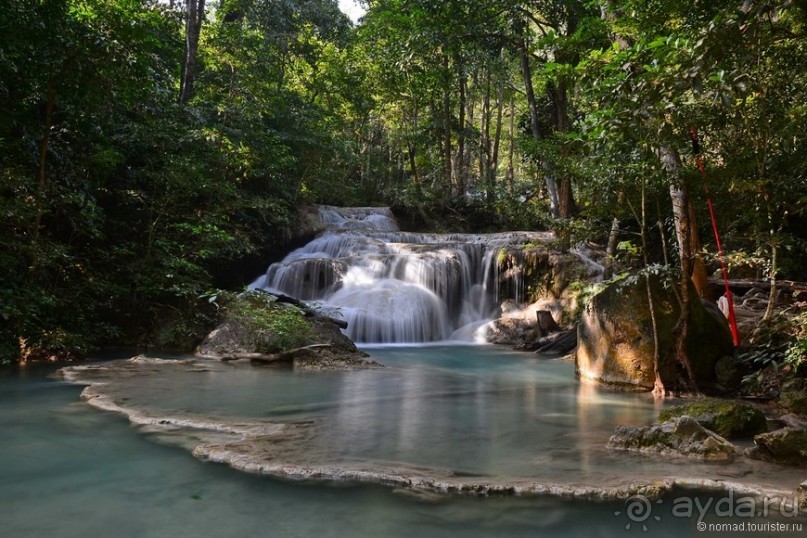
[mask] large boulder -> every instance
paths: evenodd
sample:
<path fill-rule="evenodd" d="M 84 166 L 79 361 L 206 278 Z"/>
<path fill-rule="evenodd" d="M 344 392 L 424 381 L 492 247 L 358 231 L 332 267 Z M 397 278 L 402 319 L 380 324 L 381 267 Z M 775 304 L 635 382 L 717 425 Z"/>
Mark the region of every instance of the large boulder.
<path fill-rule="evenodd" d="M 738 453 L 738 449 L 724 438 L 706 429 L 690 416 L 681 416 L 660 424 L 642 427 L 632 426 L 619 426 L 608 442 L 607 447 L 613 449 L 657 453 L 664 455 L 681 456 L 699 459 L 719 461 L 733 459 Z"/>
<path fill-rule="evenodd" d="M 578 346 L 576 354 L 576 373 L 581 379 L 628 390 L 648 391 L 654 388 L 654 339 L 646 285 L 643 277 L 612 284 L 596 294 L 585 308 L 578 326 Z M 699 383 L 710 384 L 715 382 L 715 365 L 720 358 L 733 353 L 733 343 L 728 323 L 716 305 L 700 300 L 692 287 L 690 295 L 691 324 L 686 345 L 696 378 Z M 658 331 L 659 354 L 662 379 L 675 379 L 676 360 L 673 330 L 679 318 L 680 307 L 672 286 L 664 287 L 658 279 L 653 277 L 650 282 Z"/>
<path fill-rule="evenodd" d="M 699 424 L 725 438 L 750 437 L 767 431 L 767 420 L 764 414 L 758 409 L 750 404 L 728 400 L 709 399 L 667 408 L 660 413 L 658 420 L 664 422 L 682 416 L 687 415 L 696 420 Z"/>

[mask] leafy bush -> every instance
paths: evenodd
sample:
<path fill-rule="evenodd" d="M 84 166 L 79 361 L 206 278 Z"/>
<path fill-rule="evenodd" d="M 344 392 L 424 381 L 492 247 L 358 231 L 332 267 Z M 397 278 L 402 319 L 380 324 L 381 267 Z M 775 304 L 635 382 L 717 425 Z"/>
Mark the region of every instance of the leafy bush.
<path fill-rule="evenodd" d="M 802 372 L 807 369 L 807 310 L 796 316 L 792 321 L 793 333 L 793 338 L 789 343 L 785 353 L 784 359 L 797 373 Z"/>
<path fill-rule="evenodd" d="M 744 380 L 746 384 L 755 382 L 765 369 L 770 369 L 777 371 L 783 365 L 789 366 L 796 375 L 803 373 L 807 364 L 807 312 L 803 312 L 795 316 L 789 316 L 784 311 L 769 323 L 761 324 L 748 339 L 748 346 L 740 353 L 739 358 L 751 372 Z"/>

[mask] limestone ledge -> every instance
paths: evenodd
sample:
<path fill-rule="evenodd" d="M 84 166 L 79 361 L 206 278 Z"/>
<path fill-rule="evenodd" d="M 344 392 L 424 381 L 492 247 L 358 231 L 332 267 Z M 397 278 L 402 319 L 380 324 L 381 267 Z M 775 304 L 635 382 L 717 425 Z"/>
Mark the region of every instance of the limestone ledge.
<path fill-rule="evenodd" d="M 361 483 L 373 483 L 415 492 L 452 495 L 487 496 L 507 495 L 520 496 L 552 496 L 592 500 L 623 500 L 635 494 L 657 499 L 677 488 L 686 488 L 700 491 L 727 492 L 763 499 L 795 499 L 794 491 L 782 490 L 762 485 L 693 477 L 633 477 L 620 484 L 604 485 L 547 483 L 523 477 L 499 477 L 459 475 L 449 470 L 370 460 L 338 462 L 319 461 L 316 453 L 303 454 L 300 448 L 317 431 L 317 420 L 290 423 L 259 421 L 233 421 L 227 418 L 186 413 L 159 415 L 128 406 L 125 398 L 118 399 L 105 393 L 105 388 L 114 377 L 141 375 L 143 370 L 160 369 L 170 365 L 196 372 L 208 371 L 201 360 L 171 361 L 137 357 L 131 360 L 115 362 L 114 375 L 108 365 L 84 365 L 65 368 L 57 372 L 64 380 L 87 385 L 81 397 L 93 407 L 125 415 L 133 424 L 150 433 L 184 438 L 181 443 L 200 460 L 225 464 L 242 471 L 286 480 Z M 802 495 L 800 503 L 806 504 Z"/>
<path fill-rule="evenodd" d="M 729 481 L 691 477 L 668 477 L 660 479 L 634 480 L 620 485 L 608 486 L 548 483 L 515 477 L 479 478 L 455 475 L 446 470 L 391 464 L 384 462 L 350 462 L 335 464 L 298 464 L 265 460 L 239 448 L 234 449 L 225 445 L 200 445 L 193 450 L 194 456 L 204 461 L 225 464 L 240 471 L 294 481 L 314 481 L 360 483 L 370 483 L 431 493 L 466 496 L 549 496 L 602 501 L 623 500 L 635 495 L 642 495 L 654 500 L 679 489 L 718 493 L 730 491 L 734 495 L 773 500 L 784 508 L 792 508 L 792 499 L 796 498 L 793 491 L 781 490 Z"/>

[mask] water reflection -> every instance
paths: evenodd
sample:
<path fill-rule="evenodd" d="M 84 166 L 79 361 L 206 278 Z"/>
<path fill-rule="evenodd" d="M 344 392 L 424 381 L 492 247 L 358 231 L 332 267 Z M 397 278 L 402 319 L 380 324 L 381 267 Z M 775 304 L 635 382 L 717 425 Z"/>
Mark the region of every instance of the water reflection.
<path fill-rule="evenodd" d="M 492 347 L 462 347 L 413 347 L 370 349 L 372 357 L 387 365 L 387 369 L 329 372 L 312 372 L 207 363 L 190 371 L 154 366 L 154 371 L 125 372 L 100 390 L 128 408 L 147 410 L 153 416 L 175 417 L 179 412 L 223 424 L 242 421 L 307 422 L 304 434 L 267 447 L 256 442 L 243 447 L 245 461 L 324 467 L 355 466 L 385 473 L 393 466 L 428 468 L 427 476 L 475 476 L 505 484 L 519 479 L 541 484 L 584 485 L 615 489 L 630 483 L 646 484 L 682 477 L 738 480 L 757 485 L 796 488 L 798 477 L 762 462 L 738 461 L 729 467 L 652 455 L 609 452 L 605 443 L 618 425 L 652 423 L 657 410 L 650 395 L 611 392 L 576 382 L 571 362 L 508 352 Z M 183 446 L 198 442 L 198 431 Z"/>
<path fill-rule="evenodd" d="M 487 348 L 428 348 L 386 348 L 370 350 L 374 358 L 390 366 L 384 371 L 366 371 L 330 377 L 338 388 L 328 407 L 318 409 L 322 427 L 318 449 L 327 451 L 334 460 L 366 459 L 438 467 L 469 474 L 556 478 L 574 473 L 575 478 L 584 478 L 605 454 L 603 447 L 615 424 L 651 422 L 654 412 L 651 400 L 634 395 L 604 394 L 591 387 L 580 387 L 573 379 L 573 365 L 567 362 L 509 354 Z"/>
<path fill-rule="evenodd" d="M 295 485 L 196 461 L 188 452 L 151 442 L 117 415 L 99 412 L 79 402 L 80 387 L 46 379 L 50 369 L 35 368 L 20 373 L 0 369 L 0 415 L 4 431 L 0 451 L 0 534 L 14 538 L 112 536 L 123 538 L 276 536 L 465 538 L 497 536 L 619 537 L 627 535 L 625 503 L 581 501 L 564 498 L 461 498 L 368 486 Z M 589 467 L 580 473 L 594 479 L 610 465 L 617 474 L 648 472 L 660 477 L 666 473 L 659 459 L 609 455 L 587 436 L 604 435 L 614 423 L 641 423 L 651 415 L 652 402 L 639 396 L 602 393 L 579 387 L 565 377 L 569 364 L 484 352 L 462 359 L 438 351 L 432 362 L 416 350 L 384 357 L 391 366 L 386 372 L 315 373 L 229 368 L 178 376 L 162 371 L 159 375 L 128 385 L 128 399 L 168 407 L 180 404 L 196 411 L 214 408 L 217 412 L 253 416 L 316 417 L 343 420 L 349 430 L 368 439 L 368 452 L 381 454 L 383 436 L 357 426 L 366 416 L 386 417 L 395 452 L 410 454 L 437 432 L 422 425 L 431 420 L 432 406 L 452 411 L 432 423 L 451 421 L 479 425 L 477 462 L 491 467 L 524 436 L 560 433 L 537 447 L 524 446 L 518 454 L 537 468 L 568 467 Z M 647 519 L 648 533 L 635 523 L 629 534 L 663 537 L 711 535 L 697 532 L 696 518 L 674 516 L 670 510 L 678 496 L 694 497 L 695 491 L 673 491 L 654 511 L 662 520 Z M 746 470 L 771 483 L 799 482 L 800 473 L 771 473 L 770 468 L 758 467 Z M 669 464 L 671 472 L 714 476 L 716 467 Z M 804 518 L 788 519 L 774 515 L 753 520 L 805 524 Z M 712 509 L 706 522 L 743 523 L 743 519 L 716 517 Z M 716 505 L 721 496 L 701 497 L 700 506 Z M 791 536 L 797 533 L 757 532 L 755 536 Z M 414 426 L 413 434 L 395 422 L 400 419 Z M 349 446 L 351 439 L 346 435 L 338 443 Z"/>

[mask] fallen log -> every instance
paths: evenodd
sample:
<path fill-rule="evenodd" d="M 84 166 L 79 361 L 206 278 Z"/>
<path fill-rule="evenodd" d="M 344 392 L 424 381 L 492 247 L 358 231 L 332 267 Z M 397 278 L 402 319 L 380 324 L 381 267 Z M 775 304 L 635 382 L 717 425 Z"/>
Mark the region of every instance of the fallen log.
<path fill-rule="evenodd" d="M 219 360 L 223 362 L 232 362 L 242 360 L 247 360 L 264 364 L 269 364 L 281 362 L 292 362 L 296 355 L 302 351 L 321 348 L 327 348 L 334 347 L 333 344 L 314 344 L 312 345 L 295 348 L 285 351 L 279 353 L 269 354 L 254 352 L 235 352 L 227 354 L 215 354 L 201 355 L 200 357 L 206 359 Z"/>
<path fill-rule="evenodd" d="M 756 288 L 766 292 L 770 290 L 771 284 L 770 280 L 734 279 L 729 279 L 729 286 L 732 292 L 738 296 L 742 296 L 750 290 Z M 800 292 L 807 292 L 807 283 L 789 280 L 777 280 L 776 285 L 778 289 L 791 293 Z M 709 283 L 717 297 L 721 295 L 725 292 L 725 285 L 723 280 L 710 279 Z"/>
<path fill-rule="evenodd" d="M 277 302 L 291 304 L 301 309 L 306 317 L 312 317 L 320 319 L 325 319 L 331 322 L 338 327 L 345 330 L 348 326 L 348 321 L 338 319 L 328 316 L 324 316 L 312 308 L 302 301 L 293 297 L 280 293 L 276 293 L 260 288 L 255 289 L 262 293 L 275 297 Z"/>
<path fill-rule="evenodd" d="M 577 330 L 575 328 L 567 330 L 563 330 L 513 348 L 519 351 L 531 351 L 543 354 L 566 354 L 574 350 L 577 345 Z"/>
<path fill-rule="evenodd" d="M 541 354 L 567 354 L 574 350 L 577 346 L 577 328 L 569 330 L 551 335 L 542 339 L 537 342 L 538 346 L 536 347 L 535 352 Z"/>
<path fill-rule="evenodd" d="M 265 289 L 260 288 L 256 288 L 256 291 L 275 297 L 276 301 L 282 303 L 286 303 L 294 305 L 303 310 L 303 311 L 312 315 L 315 315 L 316 313 L 312 308 L 302 301 L 293 297 L 280 293 L 271 292 Z"/>

